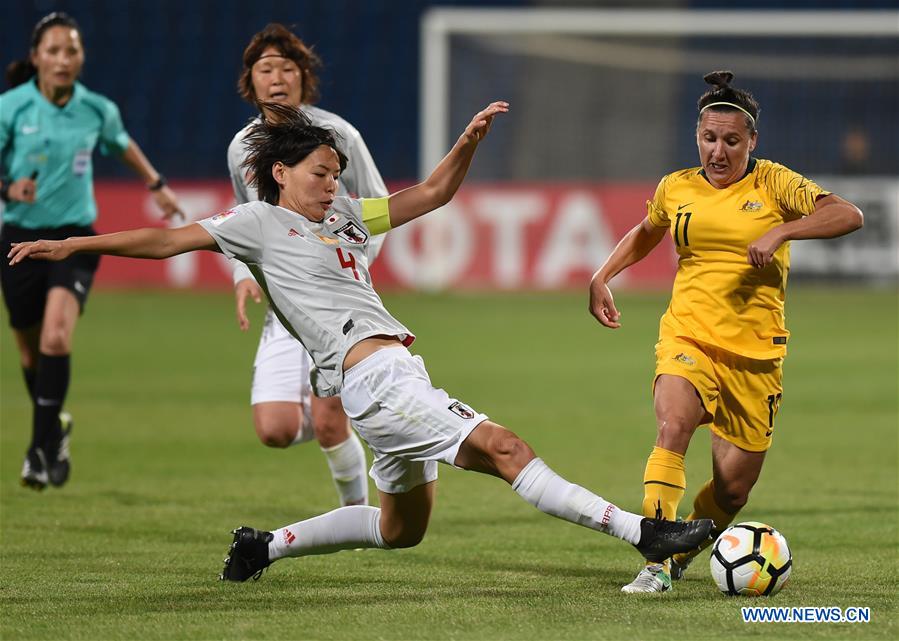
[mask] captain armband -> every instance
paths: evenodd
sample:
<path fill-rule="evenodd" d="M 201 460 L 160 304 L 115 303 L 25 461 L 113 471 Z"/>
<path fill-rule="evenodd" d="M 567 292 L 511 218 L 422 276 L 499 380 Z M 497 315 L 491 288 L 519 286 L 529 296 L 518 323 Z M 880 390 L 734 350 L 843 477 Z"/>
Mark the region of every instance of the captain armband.
<path fill-rule="evenodd" d="M 385 233 L 391 229 L 388 200 L 389 202 L 389 197 L 381 198 L 369 198 L 361 200 L 362 208 L 362 220 L 372 235 L 376 235 Z"/>

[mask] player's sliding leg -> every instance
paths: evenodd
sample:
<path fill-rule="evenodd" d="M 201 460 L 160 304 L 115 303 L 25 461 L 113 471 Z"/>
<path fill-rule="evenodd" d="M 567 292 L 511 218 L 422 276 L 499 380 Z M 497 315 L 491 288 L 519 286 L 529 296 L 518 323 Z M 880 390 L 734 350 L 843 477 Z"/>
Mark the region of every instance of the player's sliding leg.
<path fill-rule="evenodd" d="M 342 507 L 325 514 L 279 528 L 271 532 L 257 530 L 244 526 L 233 531 L 234 538 L 220 579 L 233 581 L 244 581 L 252 577 L 257 579 L 268 565 L 281 558 L 326 554 L 348 549 L 371 548 L 389 549 L 413 547 L 421 541 L 426 531 L 435 496 L 436 481 L 432 481 L 398 494 L 379 493 L 381 507 L 359 506 Z"/>
<path fill-rule="evenodd" d="M 521 497 L 547 514 L 615 536 L 631 543 L 646 557 L 660 561 L 679 551 L 692 549 L 708 536 L 712 522 L 699 520 L 686 523 L 649 519 L 624 511 L 585 489 L 566 481 L 535 456 L 530 447 L 510 431 L 490 421 L 483 421 L 472 431 L 459 448 L 455 461 L 457 467 L 500 477 L 509 482 Z M 269 532 L 243 527 L 234 531 L 235 536 L 221 576 L 222 580 L 243 581 L 258 574 L 272 562 L 283 557 L 332 553 L 343 549 L 412 547 L 420 542 L 425 532 L 433 503 L 435 483 L 431 481 L 398 494 L 380 493 L 381 509 L 364 506 L 349 506 Z M 396 478 L 400 481 L 411 477 L 411 484 L 436 477 L 434 462 L 405 464 L 405 471 Z"/>
<path fill-rule="evenodd" d="M 687 380 L 678 376 L 660 375 L 655 383 L 654 400 L 658 429 L 656 445 L 648 458 L 644 473 L 644 496 L 641 513 L 646 517 L 675 521 L 677 517 L 677 508 L 685 493 L 686 484 L 684 456 L 693 433 L 706 414 L 693 385 Z M 671 587 L 670 562 L 666 559 L 660 563 L 653 559 L 647 559 L 647 563 L 631 583 L 623 587 L 622 591 L 631 593 L 668 591 Z"/>
<path fill-rule="evenodd" d="M 690 545 L 690 541 L 700 542 L 706 538 L 712 523 L 705 521 L 694 522 L 698 527 L 672 521 L 665 522 L 624 511 L 583 487 L 570 483 L 556 473 L 541 459 L 536 457 L 532 449 L 512 432 L 491 421 L 483 421 L 469 436 L 460 447 L 455 463 L 458 467 L 497 476 L 506 480 L 521 497 L 545 513 L 616 537 L 631 543 L 647 558 L 659 561 L 669 558 L 675 549 Z"/>
<path fill-rule="evenodd" d="M 751 452 L 744 450 L 713 433 L 712 439 L 713 476 L 698 492 L 693 503 L 693 511 L 688 515 L 687 520 L 700 519 L 711 519 L 714 523 L 711 537 L 694 550 L 674 555 L 672 559 L 672 579 L 677 580 L 682 578 L 688 566 L 696 556 L 716 539 L 719 534 L 731 523 L 748 500 L 749 493 L 760 475 L 766 452 Z"/>
<path fill-rule="evenodd" d="M 424 534 L 431 507 L 438 462 L 497 476 L 511 484 L 519 495 L 545 513 L 619 537 L 634 544 L 644 557 L 660 561 L 698 546 L 712 527 L 711 521 L 676 522 L 646 519 L 622 510 L 585 489 L 564 480 L 533 454 L 531 448 L 514 434 L 433 386 L 421 360 L 402 347 L 381 349 L 347 371 L 342 390 L 342 405 L 375 455 L 371 474 L 381 494 L 382 510 L 352 505 L 271 533 L 242 528 L 235 531 L 235 539 L 222 578 L 230 580 L 245 580 L 285 554 L 318 554 L 359 547 L 407 547 L 416 545 Z"/>
<path fill-rule="evenodd" d="M 311 418 L 316 437 L 325 456 L 342 505 L 366 505 L 368 501 L 368 482 L 365 452 L 361 442 L 350 426 L 349 420 L 344 411 L 339 397 L 321 398 L 313 396 L 311 400 Z"/>

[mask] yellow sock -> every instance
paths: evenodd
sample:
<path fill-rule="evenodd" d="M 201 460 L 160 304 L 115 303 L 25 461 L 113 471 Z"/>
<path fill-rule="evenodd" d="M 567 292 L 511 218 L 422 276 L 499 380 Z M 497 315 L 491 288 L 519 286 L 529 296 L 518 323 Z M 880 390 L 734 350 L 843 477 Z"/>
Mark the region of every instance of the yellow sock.
<path fill-rule="evenodd" d="M 647 461 L 644 476 L 644 486 L 643 515 L 652 518 L 664 518 L 670 520 L 676 520 L 677 508 L 684 495 L 686 485 L 684 461 L 684 455 L 658 447 L 654 447 Z M 668 572 L 667 561 L 665 567 Z"/>
<path fill-rule="evenodd" d="M 711 544 L 718 535 L 733 521 L 737 514 L 727 512 L 718 506 L 714 498 L 714 480 L 710 479 L 700 490 L 695 497 L 693 505 L 693 511 L 687 516 L 687 520 L 704 519 L 712 519 L 714 523 L 711 538 L 704 542 L 695 551 L 675 555 L 675 560 L 680 564 L 687 563 L 694 557 Z"/>

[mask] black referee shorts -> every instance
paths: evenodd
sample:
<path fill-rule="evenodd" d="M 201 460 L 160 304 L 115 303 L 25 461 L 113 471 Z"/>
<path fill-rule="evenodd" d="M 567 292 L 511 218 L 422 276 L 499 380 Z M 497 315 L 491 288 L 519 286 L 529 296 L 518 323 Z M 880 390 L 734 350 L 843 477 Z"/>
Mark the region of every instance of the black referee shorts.
<path fill-rule="evenodd" d="M 5 304 L 10 316 L 10 324 L 14 329 L 23 330 L 42 322 L 48 291 L 54 287 L 63 287 L 72 292 L 77 299 L 82 313 L 92 284 L 94 275 L 99 265 L 100 255 L 77 254 L 59 262 L 52 262 L 27 258 L 15 266 L 9 266 L 6 256 L 14 243 L 41 239 L 50 240 L 59 240 L 74 236 L 91 236 L 97 234 L 92 227 L 71 225 L 57 228 L 28 229 L 6 223 L 0 229 L 0 283 Z"/>

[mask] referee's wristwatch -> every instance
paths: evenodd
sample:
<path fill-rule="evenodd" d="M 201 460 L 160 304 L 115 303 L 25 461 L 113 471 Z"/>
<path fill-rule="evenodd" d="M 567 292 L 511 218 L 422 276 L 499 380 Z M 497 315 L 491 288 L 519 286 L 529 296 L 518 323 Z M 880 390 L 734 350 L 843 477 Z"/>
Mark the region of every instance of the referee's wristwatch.
<path fill-rule="evenodd" d="M 158 177 L 156 181 L 146 187 L 151 191 L 157 191 L 161 189 L 167 185 L 167 180 L 162 174 L 158 174 Z"/>

